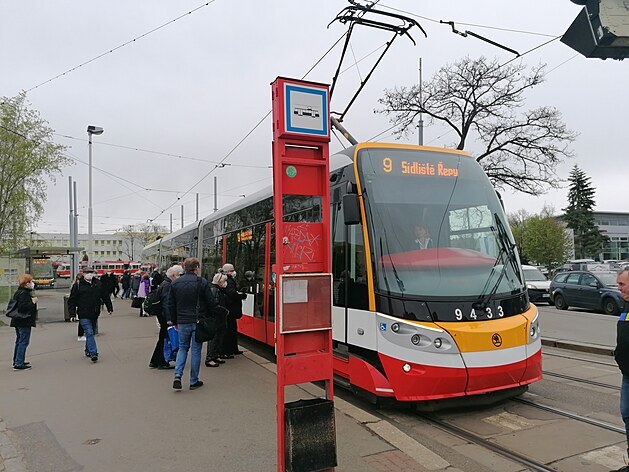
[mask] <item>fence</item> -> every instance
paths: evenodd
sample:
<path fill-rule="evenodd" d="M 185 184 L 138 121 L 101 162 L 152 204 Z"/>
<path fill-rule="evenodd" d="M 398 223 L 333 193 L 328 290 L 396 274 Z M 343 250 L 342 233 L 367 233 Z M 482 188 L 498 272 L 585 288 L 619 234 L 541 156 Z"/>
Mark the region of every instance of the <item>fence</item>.
<path fill-rule="evenodd" d="M 18 276 L 26 272 L 26 259 L 4 255 L 0 255 L 0 312 L 4 314 L 8 302 L 15 290 L 18 284 Z"/>

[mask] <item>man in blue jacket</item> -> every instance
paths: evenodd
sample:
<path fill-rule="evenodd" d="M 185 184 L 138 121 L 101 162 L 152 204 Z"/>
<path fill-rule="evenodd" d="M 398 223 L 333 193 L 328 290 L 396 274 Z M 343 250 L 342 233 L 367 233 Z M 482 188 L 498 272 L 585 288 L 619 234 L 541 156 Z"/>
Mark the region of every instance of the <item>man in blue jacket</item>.
<path fill-rule="evenodd" d="M 622 373 L 622 378 L 620 398 L 620 410 L 623 421 L 625 425 L 627 441 L 629 446 L 629 315 L 628 312 L 629 292 L 629 267 L 621 271 L 617 277 L 618 288 L 625 303 L 621 308 L 621 312 L 617 326 L 617 345 L 614 353 L 616 361 Z M 615 472 L 629 472 L 629 465 L 625 465 Z M 627 451 L 629 457 L 629 447 Z"/>
<path fill-rule="evenodd" d="M 179 390 L 183 387 L 181 380 L 186 363 L 188 352 L 191 348 L 190 385 L 191 391 L 200 387 L 204 384 L 198 377 L 200 368 L 202 344 L 196 342 L 195 338 L 196 324 L 197 319 L 215 315 L 216 304 L 211 294 L 208 282 L 198 275 L 200 271 L 200 265 L 197 258 L 187 258 L 183 264 L 185 273 L 170 284 L 170 290 L 168 302 L 167 321 L 176 326 L 179 334 L 179 349 L 177 353 L 173 385 L 173 389 Z"/>

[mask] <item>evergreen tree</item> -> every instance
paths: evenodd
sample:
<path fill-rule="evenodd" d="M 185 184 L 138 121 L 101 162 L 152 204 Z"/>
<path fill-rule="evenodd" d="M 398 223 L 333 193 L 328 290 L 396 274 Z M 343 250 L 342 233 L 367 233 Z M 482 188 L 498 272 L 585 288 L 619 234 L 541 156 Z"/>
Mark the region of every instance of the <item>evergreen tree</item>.
<path fill-rule="evenodd" d="M 599 255 L 602 250 L 603 243 L 607 238 L 601 234 L 594 220 L 593 211 L 595 204 L 594 198 L 595 190 L 585 173 L 575 165 L 572 170 L 568 179 L 570 183 L 568 198 L 568 205 L 563 211 L 565 212 L 564 219 L 568 228 L 572 229 L 574 233 L 574 246 L 575 256 L 577 259 L 586 258 L 593 258 Z"/>

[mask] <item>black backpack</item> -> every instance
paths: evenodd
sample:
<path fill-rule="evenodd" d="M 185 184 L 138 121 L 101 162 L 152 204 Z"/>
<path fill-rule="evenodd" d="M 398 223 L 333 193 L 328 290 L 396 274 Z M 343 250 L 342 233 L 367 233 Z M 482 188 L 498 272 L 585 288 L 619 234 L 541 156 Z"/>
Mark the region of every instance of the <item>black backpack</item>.
<path fill-rule="evenodd" d="M 143 303 L 143 308 L 144 312 L 150 315 L 161 315 L 163 310 L 161 301 L 161 297 L 163 285 L 163 282 L 157 289 L 149 293 L 145 299 Z"/>

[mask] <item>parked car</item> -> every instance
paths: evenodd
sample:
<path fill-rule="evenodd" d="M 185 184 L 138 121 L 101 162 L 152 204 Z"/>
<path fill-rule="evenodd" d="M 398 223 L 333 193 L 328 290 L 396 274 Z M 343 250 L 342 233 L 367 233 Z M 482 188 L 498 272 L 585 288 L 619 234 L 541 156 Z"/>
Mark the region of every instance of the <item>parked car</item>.
<path fill-rule="evenodd" d="M 551 283 L 541 271 L 538 267 L 529 265 L 523 265 L 522 267 L 525 281 L 529 296 L 530 301 L 535 302 L 546 302 L 552 305 L 553 301 L 551 297 L 550 286 Z"/>
<path fill-rule="evenodd" d="M 570 306 L 600 310 L 609 315 L 619 314 L 619 307 L 624 306 L 616 282 L 617 272 L 570 271 L 557 274 L 550 284 L 551 296 L 557 309 L 564 310 Z"/>

